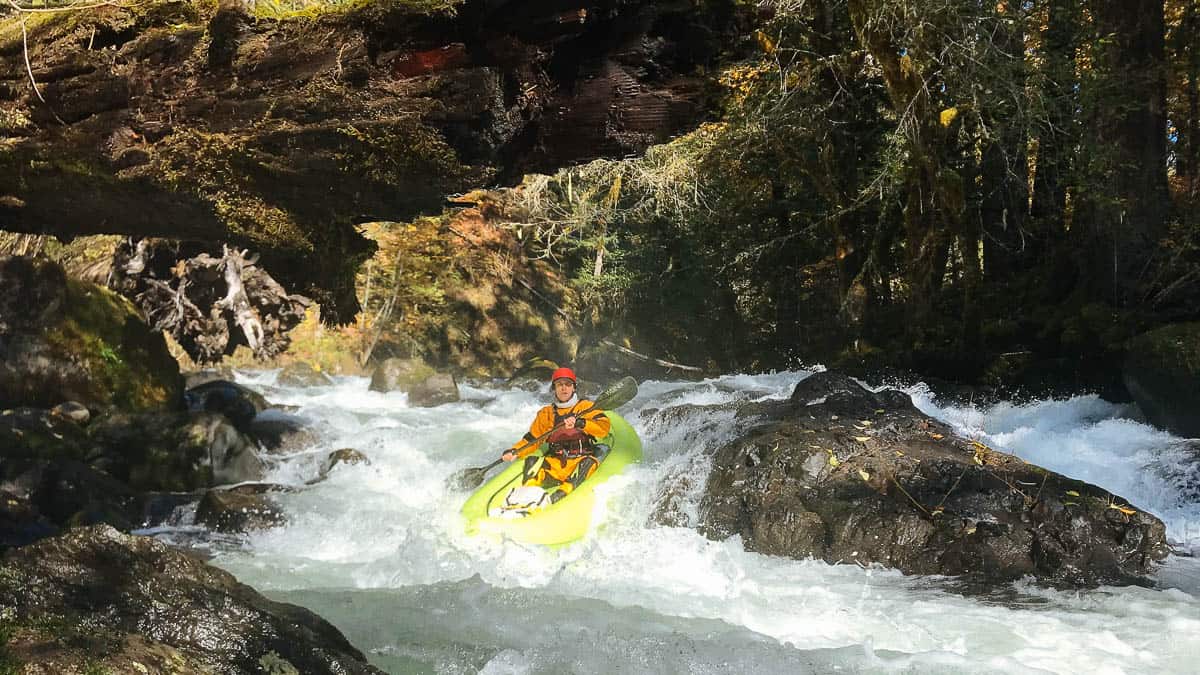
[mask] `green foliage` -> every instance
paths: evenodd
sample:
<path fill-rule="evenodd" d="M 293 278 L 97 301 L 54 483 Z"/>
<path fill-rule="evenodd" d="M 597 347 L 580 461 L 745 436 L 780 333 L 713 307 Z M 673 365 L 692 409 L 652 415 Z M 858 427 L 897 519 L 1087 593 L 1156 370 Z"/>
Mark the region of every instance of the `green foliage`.
<path fill-rule="evenodd" d="M 8 645 L 11 639 L 15 636 L 17 629 L 13 624 L 6 620 L 0 620 L 0 675 L 16 675 L 20 673 L 22 664 L 9 652 Z"/>

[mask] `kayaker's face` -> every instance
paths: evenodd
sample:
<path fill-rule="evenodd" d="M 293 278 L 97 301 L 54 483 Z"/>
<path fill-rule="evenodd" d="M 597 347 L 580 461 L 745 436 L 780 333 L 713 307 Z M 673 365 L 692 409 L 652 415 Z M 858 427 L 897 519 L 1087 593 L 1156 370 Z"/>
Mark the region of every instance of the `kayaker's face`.
<path fill-rule="evenodd" d="M 566 402 L 575 394 L 576 386 L 572 380 L 565 378 L 560 378 L 553 383 L 554 393 L 559 402 Z"/>

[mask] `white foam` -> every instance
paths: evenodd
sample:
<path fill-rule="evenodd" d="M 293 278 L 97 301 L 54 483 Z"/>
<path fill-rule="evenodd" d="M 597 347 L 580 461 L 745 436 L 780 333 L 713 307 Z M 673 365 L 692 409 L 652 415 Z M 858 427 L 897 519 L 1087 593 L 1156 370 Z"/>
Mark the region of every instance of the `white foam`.
<path fill-rule="evenodd" d="M 698 382 L 646 382 L 623 414 L 639 428 L 646 444 L 646 460 L 603 487 L 598 523 L 584 542 L 557 550 L 466 536 L 457 512 L 466 494 L 446 489 L 444 479 L 461 468 L 484 465 L 523 434 L 545 395 L 464 386 L 468 401 L 430 409 L 409 408 L 403 396 L 367 392 L 365 379 L 342 378 L 330 387 L 281 390 L 301 416 L 318 422 L 319 447 L 283 463 L 273 478 L 301 483 L 327 450 L 353 446 L 369 456 L 371 465 L 337 466 L 327 481 L 281 498 L 289 524 L 248 537 L 246 550 L 221 552 L 215 560 L 255 587 L 291 591 L 316 602 L 322 588 L 356 588 L 385 612 L 414 604 L 427 612 L 440 611 L 446 629 L 473 634 L 459 650 L 443 651 L 433 636 L 410 642 L 364 625 L 346 633 L 361 648 L 391 658 L 461 663 L 481 672 L 544 672 L 549 661 L 574 672 L 608 672 L 603 667 L 617 662 L 637 672 L 672 672 L 672 662 L 704 672 L 722 672 L 722 655 L 742 670 L 828 669 L 840 664 L 872 671 L 951 672 L 1187 672 L 1200 652 L 1200 607 L 1189 571 L 1174 574 L 1176 590 L 1118 589 L 1065 593 L 1019 584 L 1005 600 L 961 597 L 942 581 L 909 578 L 892 571 L 770 557 L 744 552 L 739 539 L 711 542 L 690 528 L 656 526 L 653 513 L 669 490 L 686 523 L 695 524 L 709 456 L 739 431 L 731 413 L 647 424 L 638 411 L 672 405 L 786 398 L 809 370 L 757 376 L 734 375 Z M 1170 437 L 1125 417 L 1128 410 L 1091 397 L 986 408 L 939 408 L 918 388 L 913 395 L 921 409 L 988 443 L 1072 476 L 1098 483 L 1165 517 L 1175 536 L 1197 513 L 1167 481 L 1147 478 L 1142 468 Z M 536 619 L 511 607 L 562 607 L 562 622 L 576 621 L 590 656 L 519 636 L 501 615 L 479 620 L 477 607 L 447 602 L 439 590 L 471 579 L 487 597 L 500 597 L 524 622 Z M 614 633 L 611 651 L 603 639 L 587 637 L 606 630 Z M 715 625 L 732 627 L 706 644 Z M 663 649 L 679 649 L 677 662 L 664 658 Z"/>

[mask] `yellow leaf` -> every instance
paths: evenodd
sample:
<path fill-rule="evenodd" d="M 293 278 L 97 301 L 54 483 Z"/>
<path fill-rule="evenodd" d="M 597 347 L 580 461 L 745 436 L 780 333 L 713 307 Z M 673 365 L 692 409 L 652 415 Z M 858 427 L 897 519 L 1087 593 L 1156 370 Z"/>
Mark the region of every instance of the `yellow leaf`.
<path fill-rule="evenodd" d="M 870 481 L 870 474 L 866 471 L 861 468 L 858 472 L 861 478 L 865 481 Z"/>
<path fill-rule="evenodd" d="M 871 437 L 863 436 L 857 436 L 853 438 L 857 441 L 864 443 L 872 439 L 869 438 Z"/>
<path fill-rule="evenodd" d="M 901 451 L 898 450 L 894 452 L 897 457 L 902 457 L 906 454 Z"/>
<path fill-rule="evenodd" d="M 1064 501 L 1063 504 L 1066 505 L 1078 505 L 1078 503 L 1077 502 L 1069 501 Z"/>
<path fill-rule="evenodd" d="M 871 426 L 872 422 L 868 420 L 860 420 L 860 423 L 865 426 Z"/>
<path fill-rule="evenodd" d="M 760 47 L 765 53 L 770 54 L 774 52 L 776 48 L 775 42 L 761 30 L 757 30 L 755 33 L 755 37 Z"/>
<path fill-rule="evenodd" d="M 930 515 L 933 516 L 938 516 L 943 514 L 944 509 L 941 507 L 936 507 L 931 511 Z"/>
<path fill-rule="evenodd" d="M 1080 497 L 1080 493 L 1076 491 L 1072 490 L 1068 490 L 1065 494 L 1075 497 Z"/>
<path fill-rule="evenodd" d="M 884 409 L 876 409 L 875 412 L 877 414 L 882 414 L 886 412 Z"/>
<path fill-rule="evenodd" d="M 829 464 L 834 467 L 840 466 L 840 462 L 834 454 L 830 454 L 829 460 Z"/>
<path fill-rule="evenodd" d="M 940 116 L 940 121 L 943 127 L 949 127 L 954 121 L 958 115 L 959 111 L 956 107 L 950 107 L 941 111 Z"/>
<path fill-rule="evenodd" d="M 984 465 L 984 460 L 977 454 L 973 456 L 973 462 L 979 465 Z"/>
<path fill-rule="evenodd" d="M 945 437 L 944 436 L 943 434 L 936 433 L 932 433 L 931 432 L 930 437 L 936 440 L 940 440 Z"/>

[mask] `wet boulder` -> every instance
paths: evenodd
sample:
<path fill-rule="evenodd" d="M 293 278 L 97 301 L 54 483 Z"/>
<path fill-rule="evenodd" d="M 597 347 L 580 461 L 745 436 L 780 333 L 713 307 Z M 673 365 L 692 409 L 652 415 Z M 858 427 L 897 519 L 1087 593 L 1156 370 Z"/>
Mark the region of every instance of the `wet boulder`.
<path fill-rule="evenodd" d="M 341 464 L 350 465 L 365 464 L 370 465 L 370 460 L 366 455 L 357 450 L 350 448 L 343 448 L 330 453 L 323 464 L 320 471 L 320 476 L 325 476 L 337 466 Z"/>
<path fill-rule="evenodd" d="M 5 617 L 8 657 L 44 672 L 82 672 L 96 668 L 113 672 L 162 672 L 379 674 L 336 628 L 305 608 L 269 600 L 227 573 L 153 539 L 122 534 L 108 526 L 79 528 L 7 553 L 0 567 L 0 616 Z"/>
<path fill-rule="evenodd" d="M 1142 582 L 1168 551 L 1163 523 L 1116 494 L 1027 463 L 1018 458 L 954 434 L 950 428 L 920 413 L 902 391 L 868 392 L 851 378 L 832 373 L 819 373 L 799 383 L 789 401 L 739 404 L 733 424 L 742 428 L 739 438 L 717 449 L 700 504 L 700 531 L 714 540 L 740 534 L 748 550 L 797 558 L 813 557 L 835 563 L 879 564 L 913 574 L 966 575 L 986 583 L 1002 583 L 1029 575 L 1049 584 L 1072 586 Z M 703 407 L 690 415 L 708 416 Z"/>
<path fill-rule="evenodd" d="M 7 500 L 0 521 L 0 548 L 23 545 L 68 526 L 104 522 L 124 530 L 131 530 L 139 516 L 136 496 L 129 488 L 92 465 L 98 459 L 85 433 L 77 425 L 50 411 L 28 408 L 4 411 L 0 416 L 0 484 Z"/>
<path fill-rule="evenodd" d="M 210 412 L 222 414 L 241 430 L 248 430 L 252 422 L 258 414 L 267 409 L 270 405 L 262 395 L 252 389 L 228 380 L 213 380 L 189 389 L 183 394 L 187 410 L 195 412 Z"/>
<path fill-rule="evenodd" d="M 407 392 L 414 386 L 425 381 L 436 373 L 434 369 L 419 359 L 389 358 L 380 363 L 373 372 L 369 386 L 369 390 L 382 392 L 399 391 Z"/>
<path fill-rule="evenodd" d="M 187 491 L 212 485 L 258 480 L 264 475 L 266 467 L 253 440 L 233 426 L 222 414 L 202 413 L 170 413 L 135 415 L 111 415 L 96 421 L 89 428 L 88 433 L 99 459 L 94 462 L 110 474 L 139 491 Z"/>
<path fill-rule="evenodd" d="M 9 549 L 26 545 L 38 540 L 55 535 L 60 531 L 60 527 L 53 523 L 33 506 L 29 498 L 20 496 L 4 490 L 0 490 L 0 554 Z"/>
<path fill-rule="evenodd" d="M 313 364 L 297 361 L 289 364 L 280 371 L 277 378 L 277 384 L 281 386 L 298 387 L 327 386 L 333 384 L 333 379 Z"/>
<path fill-rule="evenodd" d="M 1169 325 L 1140 335 L 1130 340 L 1127 346 L 1127 356 L 1122 371 L 1122 377 L 1128 390 L 1150 423 L 1187 439 L 1200 437 L 1200 417 L 1196 411 L 1200 409 L 1200 322 Z"/>
<path fill-rule="evenodd" d="M 410 388 L 408 392 L 408 402 L 411 407 L 432 407 L 461 400 L 456 381 L 451 374 L 440 373 L 432 376 Z"/>
<path fill-rule="evenodd" d="M 76 401 L 91 409 L 113 408 L 126 411 L 144 411 L 179 407 L 184 383 L 176 362 L 169 353 L 163 336 L 150 330 L 132 304 L 121 296 L 97 285 L 67 277 L 61 266 L 48 260 L 19 257 L 0 257 L 0 342 L 0 407 L 34 406 L 47 409 L 65 401 Z"/>
<path fill-rule="evenodd" d="M 265 495 L 272 490 L 286 490 L 281 486 L 246 485 L 228 489 L 216 489 L 207 491 L 198 503 L 194 521 L 223 533 L 242 533 L 274 527 L 286 523 L 286 518 L 282 510 Z"/>
<path fill-rule="evenodd" d="M 232 368 L 227 366 L 218 366 L 220 367 L 208 368 L 183 373 L 185 380 L 186 389 L 192 389 L 207 383 L 220 380 L 227 381 L 234 381 L 235 375 Z"/>
<path fill-rule="evenodd" d="M 275 455 L 284 455 L 297 453 L 319 442 L 319 435 L 303 418 L 275 409 L 269 409 L 253 419 L 249 426 L 248 434 L 257 441 L 264 450 Z"/>
<path fill-rule="evenodd" d="M 57 405 L 50 409 L 52 413 L 81 426 L 86 425 L 90 420 L 91 414 L 87 407 L 77 402 L 72 401 L 68 401 Z"/>

